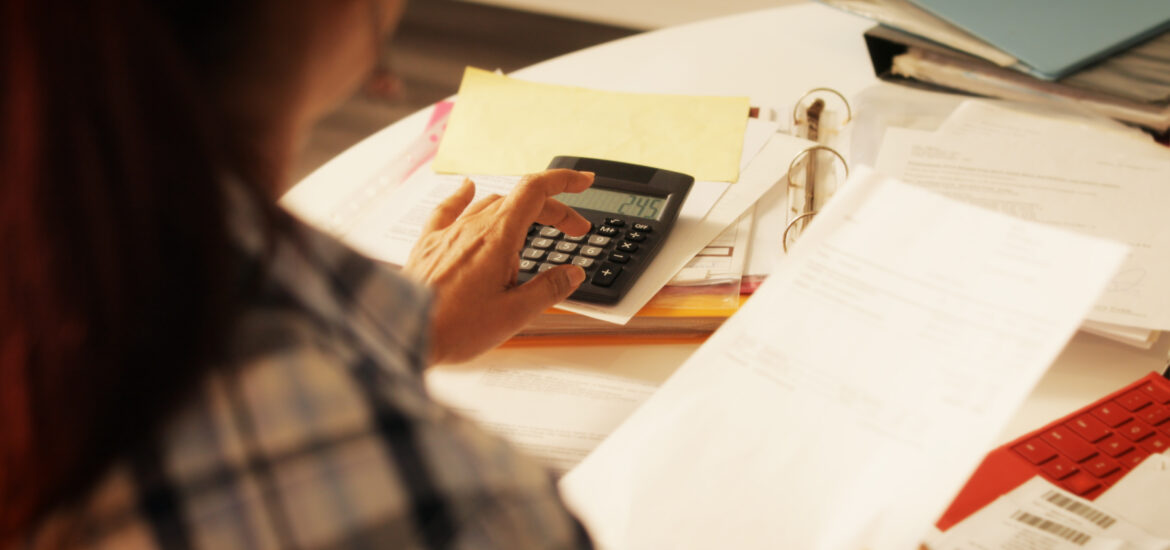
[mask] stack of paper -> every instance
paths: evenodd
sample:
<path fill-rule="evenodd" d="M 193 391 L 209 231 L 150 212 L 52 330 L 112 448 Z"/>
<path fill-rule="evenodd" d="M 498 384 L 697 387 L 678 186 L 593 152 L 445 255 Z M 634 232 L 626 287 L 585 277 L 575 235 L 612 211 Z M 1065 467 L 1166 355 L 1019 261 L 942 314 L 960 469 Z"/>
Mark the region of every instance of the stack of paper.
<path fill-rule="evenodd" d="M 1170 329 L 1170 225 L 1165 224 L 1165 213 L 1170 207 L 1170 152 L 1129 129 L 1069 116 L 1062 118 L 1036 116 L 983 101 L 965 101 L 936 132 L 889 128 L 877 159 L 878 170 L 911 183 L 963 201 L 1023 218 L 1127 243 L 1134 249 L 1088 317 L 1085 330 L 1147 348 L 1154 342 L 1158 331 Z"/>
<path fill-rule="evenodd" d="M 604 548 L 696 548 L 913 549 L 1039 377 L 1061 349 L 1126 254 L 1125 246 L 1025 222 L 969 206 L 862 171 L 819 215 L 789 257 L 752 298 L 632 416 L 562 481 L 562 493 Z"/>

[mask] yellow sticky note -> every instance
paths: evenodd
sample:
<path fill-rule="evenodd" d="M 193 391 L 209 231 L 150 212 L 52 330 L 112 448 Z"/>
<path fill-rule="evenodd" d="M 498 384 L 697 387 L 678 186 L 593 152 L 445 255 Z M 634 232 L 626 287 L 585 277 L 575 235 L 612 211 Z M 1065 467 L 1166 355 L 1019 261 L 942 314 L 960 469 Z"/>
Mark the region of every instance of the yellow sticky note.
<path fill-rule="evenodd" d="M 543 170 L 555 155 L 592 157 L 639 164 L 681 172 L 700 180 L 733 182 L 737 179 L 749 104 L 747 98 L 624 93 L 528 82 L 468 67 L 433 165 L 437 172 L 473 174 L 518 175 Z"/>

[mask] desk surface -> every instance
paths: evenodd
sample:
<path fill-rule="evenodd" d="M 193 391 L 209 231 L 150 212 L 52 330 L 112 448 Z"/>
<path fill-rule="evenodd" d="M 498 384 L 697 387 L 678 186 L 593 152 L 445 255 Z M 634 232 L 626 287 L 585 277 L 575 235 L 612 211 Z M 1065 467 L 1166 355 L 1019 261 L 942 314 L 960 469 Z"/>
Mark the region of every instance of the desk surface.
<path fill-rule="evenodd" d="M 753 105 L 770 107 L 782 114 L 811 87 L 830 86 L 851 97 L 875 82 L 861 35 L 871 22 L 816 4 L 808 4 L 737 15 L 646 33 L 576 52 L 523 69 L 513 75 L 529 80 L 623 91 L 750 96 Z M 1086 334 L 1077 334 L 1000 437 L 1004 442 L 1088 403 L 1165 364 L 1170 340 L 1164 337 L 1152 350 L 1144 351 Z M 426 108 L 382 130 L 321 167 L 294 188 L 282 200 L 288 208 L 309 221 L 320 220 L 335 204 L 372 176 L 423 131 L 429 114 Z M 655 383 L 665 379 L 698 346 L 690 345 L 664 345 L 639 348 L 550 348 L 497 350 L 488 355 L 492 363 L 533 364 L 543 358 L 572 357 L 575 367 L 587 367 L 592 362 L 599 371 L 610 371 L 618 357 L 623 364 L 638 365 L 639 375 Z"/>

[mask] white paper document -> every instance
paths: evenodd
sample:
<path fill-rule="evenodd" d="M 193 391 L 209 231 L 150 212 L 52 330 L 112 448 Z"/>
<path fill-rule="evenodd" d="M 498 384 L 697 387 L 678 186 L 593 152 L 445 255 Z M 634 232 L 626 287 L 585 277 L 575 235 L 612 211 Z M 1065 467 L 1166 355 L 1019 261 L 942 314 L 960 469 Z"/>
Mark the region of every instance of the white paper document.
<path fill-rule="evenodd" d="M 652 346 L 588 346 L 577 348 L 519 348 L 494 350 L 469 364 L 436 366 L 426 372 L 427 387 L 437 399 L 478 422 L 482 427 L 506 440 L 559 475 L 574 467 L 655 391 L 693 348 L 689 346 L 656 345 Z"/>
<path fill-rule="evenodd" d="M 786 259 L 739 312 L 712 336 L 642 407 L 561 482 L 562 494 L 603 548 L 618 549 L 798 548 L 804 550 L 915 548 L 1039 377 L 1060 351 L 1125 255 L 1123 245 L 1042 226 L 979 209 L 860 170 L 809 227 Z"/>
<path fill-rule="evenodd" d="M 1078 148 L 1061 149 L 1048 142 L 1027 144 L 1020 142 L 1007 148 L 995 140 L 892 128 L 887 133 L 876 165 L 879 171 L 947 196 L 1018 217 L 1130 244 L 1132 252 L 1088 318 L 1094 321 L 1158 330 L 1170 329 L 1170 224 L 1164 223 L 1170 207 L 1170 158 L 1124 156 L 1104 150 L 1091 155 Z"/>

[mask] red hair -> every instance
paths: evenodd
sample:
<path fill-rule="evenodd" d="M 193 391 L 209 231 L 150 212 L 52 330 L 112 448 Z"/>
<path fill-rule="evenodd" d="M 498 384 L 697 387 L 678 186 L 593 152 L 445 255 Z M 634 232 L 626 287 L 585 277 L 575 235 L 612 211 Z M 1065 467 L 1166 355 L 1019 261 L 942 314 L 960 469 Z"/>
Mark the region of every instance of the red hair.
<path fill-rule="evenodd" d="M 232 246 L 226 233 L 220 179 L 230 173 L 243 178 L 258 195 L 266 172 L 239 144 L 250 138 L 218 103 L 221 54 L 233 47 L 231 22 L 242 20 L 240 5 L 226 0 L 197 2 L 9 0 L 0 9 L 0 115 L 0 399 L 0 546 L 25 532 L 48 510 L 83 493 L 119 454 L 142 442 L 210 363 L 230 328 L 231 304 L 236 300 Z"/>

